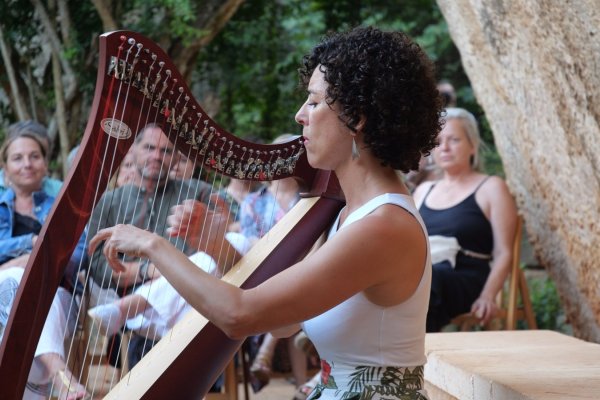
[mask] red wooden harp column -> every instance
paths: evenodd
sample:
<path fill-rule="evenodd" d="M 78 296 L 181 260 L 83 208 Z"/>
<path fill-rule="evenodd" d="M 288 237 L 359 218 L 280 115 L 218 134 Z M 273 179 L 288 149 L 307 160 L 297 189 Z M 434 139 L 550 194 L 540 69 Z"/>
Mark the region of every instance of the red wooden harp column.
<path fill-rule="evenodd" d="M 335 176 L 325 171 L 314 170 L 308 164 L 301 139 L 275 145 L 252 144 L 234 136 L 217 125 L 194 99 L 189 89 L 165 53 L 150 40 L 134 32 L 118 31 L 100 36 L 100 52 L 96 90 L 88 122 L 78 155 L 35 245 L 15 300 L 0 349 L 0 399 L 22 399 L 34 353 L 54 295 L 58 287 L 68 260 L 85 228 L 94 207 L 105 190 L 111 177 L 132 144 L 137 133 L 149 123 L 157 123 L 181 152 L 195 155 L 196 161 L 220 174 L 240 179 L 265 181 L 293 176 L 302 181 L 308 189 L 303 197 L 312 198 L 309 203 L 299 202 L 300 211 L 293 217 L 294 225 L 280 231 L 275 246 L 262 246 L 270 252 L 256 262 L 245 257 L 239 264 L 237 276 L 230 280 L 246 288 L 255 286 L 301 259 L 331 222 L 343 205 L 343 198 Z M 202 317 L 196 315 L 186 322 L 199 330 L 176 342 L 186 342 L 178 354 L 172 354 L 168 342 L 164 338 L 120 384 L 134 387 L 133 394 L 115 394 L 119 398 L 178 399 L 198 399 L 204 396 L 242 342 L 228 339 L 215 325 L 201 321 Z M 144 370 L 157 359 L 163 364 L 164 357 L 157 357 L 152 354 L 170 354 L 170 363 L 149 374 Z"/>

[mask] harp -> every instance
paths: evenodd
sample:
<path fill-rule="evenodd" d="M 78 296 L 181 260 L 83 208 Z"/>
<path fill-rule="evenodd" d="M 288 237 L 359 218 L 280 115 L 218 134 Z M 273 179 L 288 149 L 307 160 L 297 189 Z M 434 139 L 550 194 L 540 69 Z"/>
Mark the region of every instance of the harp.
<path fill-rule="evenodd" d="M 117 167 L 134 141 L 135 134 L 149 121 L 160 125 L 176 148 L 186 154 L 193 154 L 196 161 L 220 174 L 246 180 L 271 180 L 294 176 L 310 188 L 265 244 L 258 243 L 251 251 L 255 258 L 244 257 L 233 269 L 235 274 L 224 278 L 242 287 L 253 287 L 301 259 L 333 219 L 344 203 L 336 177 L 329 172 L 312 169 L 308 164 L 301 140 L 274 145 L 252 144 L 234 136 L 217 125 L 194 99 L 189 89 L 165 53 L 150 40 L 134 32 L 120 31 L 101 35 L 98 73 L 94 99 L 84 136 L 77 156 L 63 187 L 44 225 L 31 255 L 13 305 L 0 350 L 0 397 L 4 399 L 21 399 L 34 353 L 53 297 L 58 287 L 68 260 L 88 222 L 91 213 Z M 127 398 L 163 399 L 169 397 L 197 399 L 203 397 L 242 343 L 227 337 L 217 328 L 194 311 L 172 330 L 171 340 L 163 340 L 109 393 L 108 398 Z"/>

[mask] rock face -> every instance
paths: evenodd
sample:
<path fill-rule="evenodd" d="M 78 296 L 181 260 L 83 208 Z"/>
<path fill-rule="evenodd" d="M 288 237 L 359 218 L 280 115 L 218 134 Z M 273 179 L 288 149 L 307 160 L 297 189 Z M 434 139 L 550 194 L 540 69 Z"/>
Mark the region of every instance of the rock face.
<path fill-rule="evenodd" d="M 439 7 L 447 21 L 450 33 L 461 54 L 463 64 L 477 98 L 488 118 L 504 165 L 507 181 L 527 226 L 529 236 L 539 260 L 547 269 L 555 281 L 569 321 L 573 326 L 575 335 L 583 339 L 600 343 L 600 2 L 596 0 L 547 1 L 533 0 L 438 0 Z"/>

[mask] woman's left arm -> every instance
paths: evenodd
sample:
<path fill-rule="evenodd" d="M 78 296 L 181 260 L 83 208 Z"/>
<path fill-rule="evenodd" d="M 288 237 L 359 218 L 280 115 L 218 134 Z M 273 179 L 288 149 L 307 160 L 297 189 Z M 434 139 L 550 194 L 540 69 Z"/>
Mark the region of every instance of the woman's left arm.
<path fill-rule="evenodd" d="M 491 270 L 479 298 L 473 303 L 471 311 L 485 323 L 493 317 L 497 309 L 496 302 L 496 296 L 502 288 L 510 270 L 513 254 L 513 245 L 516 232 L 517 218 L 517 209 L 513 198 L 505 182 L 500 177 L 490 177 L 477 194 L 481 201 L 482 207 L 490 221 L 493 235 L 493 249 L 492 254 L 493 258 L 490 264 Z"/>

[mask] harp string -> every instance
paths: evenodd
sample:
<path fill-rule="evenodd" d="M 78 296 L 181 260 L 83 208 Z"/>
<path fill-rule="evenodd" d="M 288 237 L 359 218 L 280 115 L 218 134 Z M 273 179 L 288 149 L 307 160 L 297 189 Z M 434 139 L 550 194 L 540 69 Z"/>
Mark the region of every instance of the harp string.
<path fill-rule="evenodd" d="M 141 112 L 138 121 L 135 131 L 138 132 L 140 131 L 140 123 L 142 115 L 146 115 L 145 125 L 147 125 L 151 113 L 147 113 Z M 123 109 L 121 116 L 121 121 L 126 111 L 126 105 L 128 104 L 127 100 L 131 86 L 130 85 L 126 85 L 127 90 L 125 95 L 125 99 Z M 115 146 L 111 159 L 110 171 L 114 171 L 115 170 L 114 166 L 114 162 L 116 153 L 116 148 Z M 91 341 L 95 338 L 91 337 L 86 346 L 86 348 L 90 348 L 92 344 Z M 122 94 L 120 89 L 117 96 L 117 100 L 116 104 L 120 104 L 118 100 Z M 126 62 L 127 62 L 129 54 L 133 47 L 133 43 L 127 53 Z M 139 189 L 136 195 L 136 205 L 140 195 L 140 190 Z M 114 83 L 115 77 L 118 73 L 118 69 L 115 69 L 115 76 L 113 76 L 112 80 Z M 113 120 L 116 118 L 114 118 L 118 113 L 118 108 L 116 108 L 113 116 Z M 146 97 L 144 97 L 144 102 L 142 105 L 142 112 L 146 105 L 145 103 Z M 99 337 L 96 337 L 94 341 L 94 345 L 97 345 Z M 120 81 L 119 85 L 121 90 L 123 85 L 123 81 Z M 138 55 L 141 49 L 141 45 L 138 44 Z M 88 351 L 84 351 L 84 357 L 87 357 Z M 118 205 L 118 210 L 122 210 L 122 205 Z M 117 222 L 122 222 L 118 220 L 120 220 L 120 216 L 116 217 Z M 123 224 L 128 222 L 131 223 L 134 221 L 127 221 L 123 220 Z M 162 71 L 162 65 L 161 65 L 159 71 L 157 75 Z M 154 118 L 154 123 L 158 119 L 156 118 L 156 112 Z M 113 277 L 109 275 L 108 280 L 110 281 Z M 95 392 L 95 388 L 92 388 L 91 392 Z M 170 76 L 167 72 L 167 81 Z M 98 382 L 98 379 L 94 379 L 93 382 Z M 163 160 L 163 164 L 160 168 L 164 167 L 164 158 Z M 117 284 L 120 284 L 119 279 L 117 279 Z M 127 201 L 130 201 L 131 197 L 128 197 Z M 106 156 L 102 159 L 106 160 L 107 158 Z M 135 61 L 138 59 L 135 59 L 133 64 L 135 65 Z M 132 73 L 135 73 L 135 70 L 132 70 Z M 147 223 L 150 224 L 150 219 Z M 107 204 L 108 203 L 104 203 L 103 206 Z M 169 166 L 166 168 L 170 168 L 170 164 Z M 80 311 L 78 314 L 82 314 Z M 83 314 L 85 319 L 85 312 L 84 314 Z M 161 205 L 159 203 L 159 208 Z M 86 279 L 86 284 L 88 282 Z M 99 371 L 97 369 L 97 374 Z M 104 168 L 104 165 L 101 167 Z M 110 380 L 114 380 L 114 378 Z M 87 381 L 86 386 L 87 388 Z M 155 195 L 156 198 L 156 192 Z M 149 228 L 149 226 L 146 227 Z"/>
<path fill-rule="evenodd" d="M 214 184 L 217 180 L 217 175 L 216 172 L 213 176 L 213 183 L 212 187 L 217 187 L 217 192 L 221 189 Z M 171 132 L 168 132 L 169 136 L 171 140 L 175 142 L 174 144 L 177 145 L 177 135 L 174 140 L 172 138 Z M 195 189 L 196 193 L 199 191 L 198 187 L 200 184 L 199 180 Z M 223 273 L 221 269 L 217 269 L 218 273 L 222 276 Z M 157 186 L 154 198 L 156 198 L 158 193 L 158 188 Z M 179 198 L 189 197 L 189 192 L 187 196 L 182 196 L 180 192 Z M 159 206 L 159 215 L 160 213 L 160 207 L 162 207 L 162 202 L 158 202 Z M 191 148 L 188 152 L 188 159 L 191 155 Z M 210 235 L 210 229 L 212 229 L 212 225 L 209 225 L 208 230 Z M 162 167 L 165 167 L 164 158 L 163 159 Z M 196 158 L 193 158 L 194 162 L 194 167 L 196 164 Z M 140 191 L 138 190 L 137 196 L 140 197 Z M 222 183 L 222 179 L 218 181 L 220 185 Z M 170 165 L 165 168 L 170 169 L 171 165 Z M 125 223 L 128 222 L 124 220 L 121 222 Z M 202 163 L 202 168 L 204 168 L 204 163 Z M 207 229 L 205 225 L 202 229 Z M 147 229 L 151 228 L 148 224 Z M 188 190 L 191 190 L 191 187 L 188 187 Z M 164 198 L 164 191 L 162 197 L 160 198 Z M 155 227 L 154 230 L 160 230 Z M 218 265 L 220 260 L 217 260 Z M 118 216 L 117 221 L 120 220 Z M 148 284 L 151 286 L 152 282 Z M 171 163 L 174 161 L 171 159 Z M 211 197 L 212 195 L 215 193 L 211 193 Z M 109 279 L 113 279 L 110 276 Z M 93 381 L 98 381 L 97 379 Z M 179 301 L 183 301 L 182 299 Z M 148 337 L 148 335 L 145 336 Z"/>
<path fill-rule="evenodd" d="M 87 357 L 90 352 L 89 350 L 93 344 L 94 348 L 98 345 L 99 337 L 94 338 L 91 334 L 86 344 L 83 356 L 83 364 L 87 363 Z M 130 86 L 126 85 L 127 90 L 126 91 L 121 114 L 119 120 L 123 120 L 124 115 L 126 111 L 126 107 L 128 101 Z M 110 163 L 109 170 L 111 175 L 114 170 L 115 172 L 116 145 L 110 158 Z M 120 80 L 116 103 L 118 106 L 124 83 L 122 80 Z M 134 45 L 130 40 L 130 46 L 126 53 L 125 61 L 128 60 Z M 94 393 L 96 390 L 95 386 L 90 388 L 88 382 L 83 382 L 83 384 L 89 392 Z M 79 309 L 77 315 L 79 320 L 82 315 L 84 319 L 83 323 L 85 323 L 86 313 L 85 315 L 85 310 Z M 137 43 L 137 53 L 132 64 L 136 64 L 137 57 L 142 48 L 142 44 Z M 71 342 L 68 353 L 67 361 L 67 365 L 73 349 L 74 340 L 71 340 Z M 119 108 L 115 107 L 111 120 L 111 121 L 115 121 L 118 114 Z M 115 74 L 111 79 L 111 86 L 114 84 L 116 75 L 119 71 L 115 68 Z M 89 277 L 87 276 L 84 282 L 84 293 L 86 291 Z M 83 377 L 81 371 L 77 379 L 81 382 Z M 81 264 L 78 270 L 78 277 L 83 268 Z M 107 146 L 103 160 L 107 159 L 106 153 L 108 150 Z M 82 302 L 80 306 L 85 308 L 86 304 Z M 100 191 L 96 187 L 96 197 Z M 136 128 L 136 132 L 138 131 L 139 123 L 139 119 Z M 117 54 L 119 55 L 121 50 L 121 45 Z M 101 167 L 102 171 L 104 168 L 104 162 Z M 87 275 L 89 275 L 90 270 L 88 268 Z M 92 380 L 92 382 L 97 382 L 97 380 Z M 113 126 L 111 123 L 111 132 Z M 121 57 L 117 56 L 118 60 Z M 108 102 L 105 106 L 108 107 Z M 142 109 L 145 107 L 142 104 Z M 89 268 L 90 266 L 85 267 Z M 140 114 L 140 116 L 144 114 Z"/>
<path fill-rule="evenodd" d="M 74 341 L 76 330 L 69 340 L 68 339 L 69 344 L 65 352 L 66 356 L 66 364 L 69 365 L 70 358 L 73 351 Z M 68 307 L 67 316 L 72 315 L 72 314 L 78 306 L 78 302 L 76 300 L 74 294 L 70 298 Z M 79 323 L 79 319 L 81 315 L 80 309 L 76 313 L 75 327 Z M 81 271 L 83 264 L 83 257 L 78 264 L 77 269 L 77 274 Z M 64 328 L 63 339 L 63 343 L 66 343 L 68 338 L 66 337 L 68 330 Z M 114 85 L 114 80 L 111 80 L 109 92 L 112 92 Z M 54 390 L 54 385 L 55 381 L 53 380 L 50 386 L 50 393 Z M 107 108 L 105 106 L 104 115 L 107 113 Z M 120 82 L 118 86 L 122 87 L 122 82 Z M 76 286 L 78 282 L 74 281 L 74 286 Z M 107 160 L 107 157 L 104 157 L 103 160 Z M 131 49 L 131 47 L 128 51 L 128 55 Z M 98 188 L 96 188 L 96 192 L 98 193 Z M 119 89 L 119 97 L 120 95 L 120 87 Z M 103 169 L 104 165 L 100 168 Z M 69 381 L 69 386 L 71 383 Z M 120 55 L 120 48 L 119 53 Z M 113 117 L 114 120 L 114 114 Z"/>
<path fill-rule="evenodd" d="M 95 335 L 89 335 L 85 348 L 83 357 L 84 357 L 83 363 L 87 363 L 87 358 L 91 348 L 98 348 L 101 339 L 99 334 Z M 95 376 L 82 383 L 88 392 L 93 395 L 97 390 L 95 384 L 100 381 L 99 376 L 102 371 L 97 368 Z M 135 128 L 136 138 L 142 124 L 146 125 L 151 114 L 140 112 Z M 119 109 L 119 101 L 124 83 L 124 80 L 119 80 L 119 90 L 117 95 L 116 106 L 111 121 L 116 121 Z M 126 88 L 125 100 L 123 102 L 122 111 L 119 120 L 123 121 L 127 108 L 130 86 L 125 84 Z M 115 162 L 117 147 L 113 147 L 113 152 L 110 158 L 110 165 L 109 167 L 110 175 L 114 174 L 115 170 L 118 171 L 118 165 L 115 169 Z M 87 266 L 86 277 L 84 287 L 84 292 L 86 291 L 90 276 L 93 267 L 90 261 L 90 265 Z M 133 62 L 134 68 L 137 63 L 136 61 L 142 48 L 142 45 L 138 43 L 137 48 L 138 50 Z M 118 72 L 118 62 L 115 67 L 115 72 L 111 79 L 111 86 L 116 79 Z M 77 314 L 84 316 L 84 325 L 87 317 L 86 310 L 84 309 Z M 142 111 L 146 108 L 146 98 L 144 95 L 141 107 Z M 131 45 L 127 52 L 126 63 L 133 47 L 133 43 L 130 43 Z M 107 280 L 112 280 L 112 276 L 110 276 L 103 280 L 100 286 L 104 286 Z M 104 207 L 108 204 L 103 202 L 102 206 L 101 215 L 104 215 Z M 113 351 L 114 340 L 109 347 L 108 351 Z M 105 380 L 108 373 L 108 368 L 105 368 L 104 375 Z M 140 191 L 138 190 L 135 201 L 139 200 Z M 141 119 L 144 114 L 147 120 L 142 123 Z M 79 381 L 81 382 L 83 377 L 81 371 L 79 375 Z M 115 378 L 114 371 L 110 380 L 113 382 Z M 117 215 L 115 220 L 119 221 L 121 215 Z M 95 211 L 95 204 L 92 208 L 92 215 Z M 118 207 L 119 213 L 122 208 L 120 203 Z M 131 197 L 127 197 L 127 202 L 131 201 Z M 150 72 L 153 68 L 154 62 L 150 67 Z M 82 306 L 86 308 L 87 304 L 82 303 Z M 107 158 L 105 153 L 103 160 Z M 104 169 L 104 163 L 101 168 Z M 120 59 L 118 55 L 116 59 Z M 131 73 L 135 73 L 134 69 Z M 117 351 L 120 352 L 120 347 Z M 100 221 L 103 220 L 101 216 Z M 129 203 L 125 206 L 128 207 Z"/>

